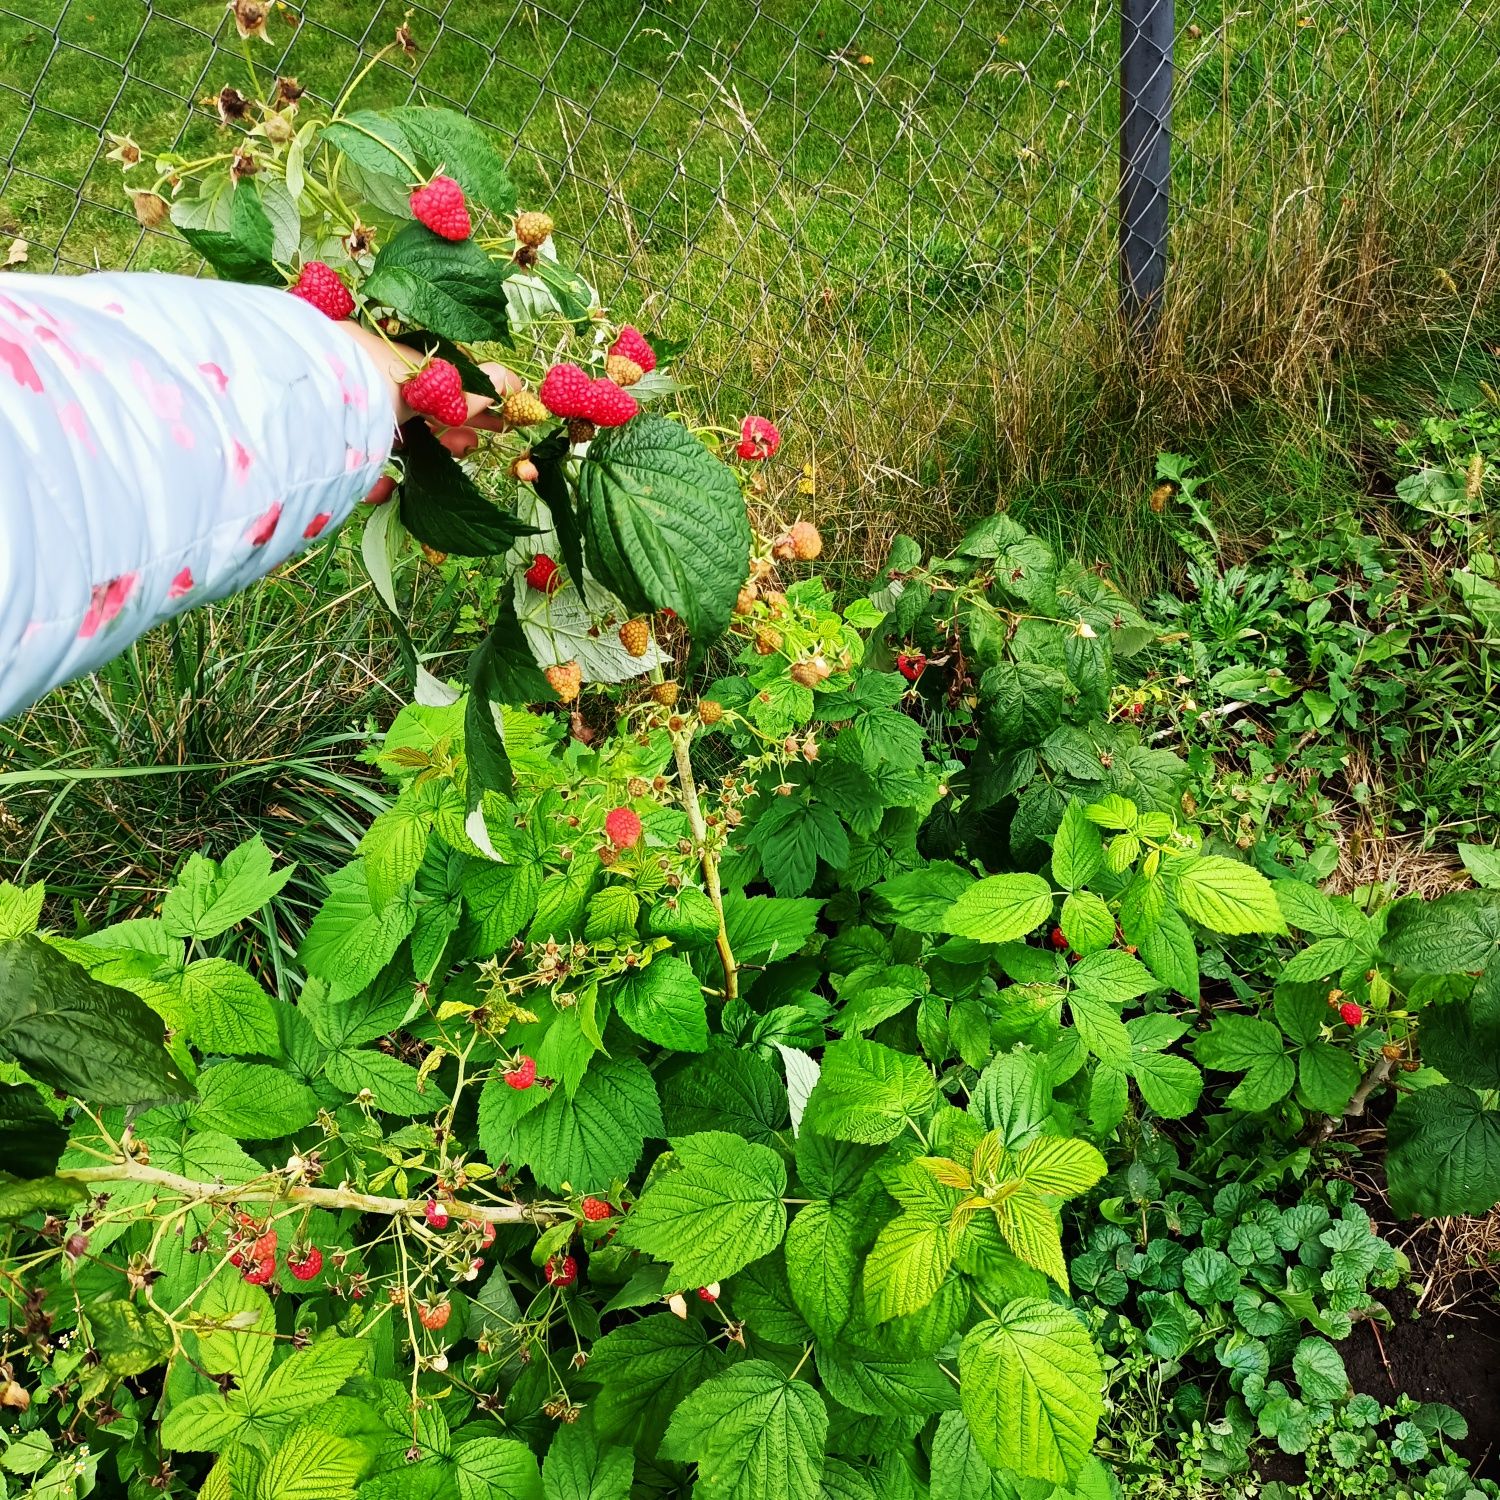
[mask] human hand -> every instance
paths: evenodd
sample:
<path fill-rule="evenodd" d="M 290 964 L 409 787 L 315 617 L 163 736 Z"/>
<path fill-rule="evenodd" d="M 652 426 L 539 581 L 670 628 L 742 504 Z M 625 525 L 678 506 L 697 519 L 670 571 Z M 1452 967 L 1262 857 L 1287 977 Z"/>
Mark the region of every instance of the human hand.
<path fill-rule="evenodd" d="M 465 392 L 469 416 L 464 424 L 447 428 L 430 417 L 427 422 L 445 448 L 456 457 L 464 457 L 477 446 L 479 430 L 504 431 L 503 419 L 490 410 L 498 393 L 502 396 L 522 387 L 520 378 L 501 364 L 492 362 L 479 366 L 494 388 L 494 393 Z M 351 320 L 337 325 L 360 346 L 385 377 L 394 420 L 398 428 L 415 415 L 402 396 L 402 386 L 424 359 L 422 353 L 407 346 L 388 343 L 379 334 Z M 365 504 L 376 505 L 386 503 L 395 488 L 395 480 L 383 476 L 365 497 Z"/>

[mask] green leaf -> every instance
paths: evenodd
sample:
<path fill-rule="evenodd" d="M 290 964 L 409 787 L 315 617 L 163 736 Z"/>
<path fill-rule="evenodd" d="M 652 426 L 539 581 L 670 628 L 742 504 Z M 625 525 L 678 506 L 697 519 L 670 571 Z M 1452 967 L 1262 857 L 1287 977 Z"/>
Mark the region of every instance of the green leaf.
<path fill-rule="evenodd" d="M 794 1301 L 817 1336 L 825 1341 L 835 1339 L 848 1321 L 854 1307 L 854 1289 L 859 1266 L 860 1218 L 851 1205 L 818 1201 L 799 1209 L 786 1233 L 785 1256 L 789 1284 Z"/>
<path fill-rule="evenodd" d="M 590 1423 L 563 1424 L 555 1433 L 542 1468 L 542 1483 L 545 1500 L 629 1500 L 634 1476 L 634 1456 L 629 1449 L 603 1444 Z"/>
<path fill-rule="evenodd" d="M 601 1434 L 629 1439 L 642 1425 L 659 1440 L 671 1411 L 686 1394 L 728 1366 L 730 1353 L 711 1338 L 711 1325 L 695 1320 L 681 1320 L 668 1312 L 660 1312 L 614 1329 L 591 1346 L 588 1375 L 603 1388 L 592 1404 L 595 1422 Z"/>
<path fill-rule="evenodd" d="M 1298 1097 L 1306 1108 L 1334 1117 L 1341 1117 L 1360 1081 L 1361 1075 L 1359 1065 L 1353 1056 L 1343 1048 L 1330 1043 L 1315 1040 L 1304 1045 L 1297 1057 L 1299 1080 Z"/>
<path fill-rule="evenodd" d="M 1011 1164 L 1012 1172 L 1037 1192 L 1058 1197 L 1072 1197 L 1086 1191 L 1102 1178 L 1106 1170 L 1104 1158 L 1094 1146 L 1081 1139 L 1053 1136 L 1042 1136 L 1034 1141 L 1016 1156 Z"/>
<path fill-rule="evenodd" d="M 1321 980 L 1361 961 L 1371 951 L 1367 943 L 1344 937 L 1333 937 L 1319 940 L 1297 954 L 1283 967 L 1280 978 L 1284 982 L 1301 983 Z"/>
<path fill-rule="evenodd" d="M 1304 1399 L 1310 1403 L 1334 1402 L 1340 1400 L 1349 1393 L 1350 1383 L 1340 1354 L 1332 1344 L 1321 1338 L 1307 1337 L 1298 1343 L 1292 1358 L 1293 1371 Z"/>
<path fill-rule="evenodd" d="M 1020 1476 L 1064 1482 L 1076 1475 L 1090 1454 L 1102 1408 L 1103 1377 L 1096 1352 L 1080 1321 L 1067 1310 L 1030 1297 L 1007 1302 L 997 1318 L 980 1322 L 965 1336 L 959 1355 L 961 1405 L 977 1447 L 993 1468 L 1014 1470 Z"/>
<path fill-rule="evenodd" d="M 535 1455 L 521 1441 L 488 1436 L 473 1437 L 465 1441 L 462 1430 L 457 1436 L 453 1455 L 459 1500 L 543 1500 L 542 1481 Z"/>
<path fill-rule="evenodd" d="M 987 1130 L 998 1131 L 1002 1146 L 1018 1152 L 1038 1134 L 1046 1120 L 1051 1103 L 1051 1086 L 1044 1060 L 1034 1053 L 1016 1052 L 999 1056 L 986 1066 L 976 1082 L 969 1101 L 969 1112 L 981 1121 Z"/>
<path fill-rule="evenodd" d="M 420 224 L 408 224 L 383 245 L 362 290 L 367 300 L 392 307 L 407 320 L 460 343 L 502 340 L 508 338 L 508 309 L 504 289 L 505 267 L 493 260 L 474 239 L 455 242 L 442 239 Z"/>
<path fill-rule="evenodd" d="M 1017 1500 L 1018 1492 L 1006 1476 L 993 1470 L 976 1443 L 967 1419 L 961 1411 L 947 1411 L 941 1416 L 932 1442 L 931 1461 L 931 1500 Z"/>
<path fill-rule="evenodd" d="M 773 799 L 771 807 L 752 825 L 747 842 L 759 852 L 763 871 L 779 897 L 801 897 L 813 884 L 820 859 L 837 869 L 848 863 L 849 838 L 837 813 L 828 805 L 805 796 Z"/>
<path fill-rule="evenodd" d="M 1039 876 L 1027 874 L 1009 874 L 984 878 L 967 888 L 950 907 L 943 921 L 942 931 L 988 943 L 1003 943 L 1024 937 L 1048 919 L 1052 912 L 1052 893 L 1049 884 Z"/>
<path fill-rule="evenodd" d="M 429 176 L 440 171 L 458 181 L 472 204 L 478 204 L 504 223 L 516 211 L 516 193 L 495 143 L 497 138 L 473 120 L 457 111 L 425 104 L 421 106 L 401 106 L 380 112 L 383 119 L 396 126 L 410 149 L 404 153 Z M 366 118 L 362 112 L 344 118 L 353 122 Z"/>
<path fill-rule="evenodd" d="M 1280 909 L 1288 925 L 1321 938 L 1358 938 L 1370 929 L 1369 919 L 1355 909 L 1347 898 L 1332 898 L 1313 886 L 1297 880 L 1279 879 L 1273 883 L 1273 889 Z"/>
<path fill-rule="evenodd" d="M 843 1408 L 869 1415 L 900 1418 L 912 1413 L 930 1414 L 957 1408 L 957 1390 L 933 1359 L 905 1360 L 881 1358 L 839 1347 L 819 1344 L 817 1351 L 817 1368 L 829 1395 Z"/>
<path fill-rule="evenodd" d="M 188 965 L 180 976 L 180 996 L 184 1012 L 182 1028 L 202 1051 L 236 1055 L 280 1056 L 281 1048 L 276 1016 L 276 1004 L 249 973 L 226 959 L 203 959 Z"/>
<path fill-rule="evenodd" d="M 221 865 L 200 853 L 192 855 L 165 896 L 162 908 L 163 929 L 173 937 L 205 940 L 220 935 L 259 910 L 284 887 L 297 865 L 290 863 L 272 872 L 272 855 L 257 835 L 230 852 Z"/>
<path fill-rule="evenodd" d="M 822 1397 L 806 1382 L 791 1380 L 766 1360 L 751 1360 L 718 1375 L 687 1396 L 673 1414 L 662 1450 L 664 1457 L 698 1464 L 698 1487 L 724 1500 L 819 1500 L 828 1419 Z"/>
<path fill-rule="evenodd" d="M 723 1279 L 776 1248 L 786 1231 L 786 1212 L 781 1200 L 786 1188 L 786 1167 L 774 1151 L 725 1132 L 712 1131 L 672 1141 L 676 1168 L 656 1176 L 639 1199 L 618 1237 L 621 1243 L 645 1251 L 671 1266 L 668 1286 L 692 1288 Z"/>
<path fill-rule="evenodd" d="M 87 1198 L 88 1194 L 82 1185 L 69 1179 L 55 1176 L 44 1176 L 22 1180 L 0 1170 L 0 1222 L 15 1221 L 39 1209 L 60 1210 Z"/>
<path fill-rule="evenodd" d="M 9 1056 L 38 1082 L 76 1096 L 96 1107 L 125 1106 L 190 1098 L 194 1091 L 165 1051 L 162 1021 L 134 994 L 99 982 L 32 933 L 0 943 L 0 995 L 4 995 L 4 1010 L 0 1017 L 0 1054 Z"/>
<path fill-rule="evenodd" d="M 1441 1072 L 1448 1081 L 1481 1090 L 1500 1090 L 1500 1016 L 1479 1014 L 1474 1003 L 1452 1002 L 1442 1005 L 1430 1005 L 1422 1012 L 1420 1038 L 1422 1059 Z"/>
<path fill-rule="evenodd" d="M 4 1168 L 25 1177 L 40 1177 L 53 1172 L 67 1142 L 67 1128 L 47 1106 L 31 1083 L 16 1085 L 0 1084 L 0 1137 L 4 1142 Z"/>
<path fill-rule="evenodd" d="M 194 1129 L 220 1131 L 238 1141 L 272 1140 L 291 1135 L 313 1122 L 321 1106 L 313 1090 L 277 1065 L 225 1061 L 204 1070 L 198 1080 L 199 1097 L 187 1119 Z"/>
<path fill-rule="evenodd" d="M 510 1158 L 528 1165 L 541 1184 L 557 1191 L 565 1181 L 579 1191 L 603 1192 L 615 1179 L 627 1177 L 639 1161 L 646 1137 L 662 1135 L 663 1128 L 655 1086 L 645 1065 L 635 1058 L 602 1058 L 592 1064 L 571 1099 L 559 1087 L 544 1104 L 516 1121 L 508 1150 L 503 1141 L 486 1140 L 485 1102 L 495 1089 L 508 1088 L 497 1075 L 492 1075 L 482 1095 L 479 1127 L 481 1140 L 491 1160 Z"/>
<path fill-rule="evenodd" d="M 1465 843 L 1458 846 L 1458 852 L 1465 868 L 1476 884 L 1483 888 L 1490 889 L 1500 888 L 1500 849 L 1490 846 Z"/>
<path fill-rule="evenodd" d="M 711 1038 L 708 1052 L 689 1061 L 686 1067 L 671 1075 L 664 1084 L 664 1108 L 670 1135 L 678 1136 L 725 1128 L 753 1141 L 772 1145 L 789 1120 L 788 1092 L 775 1066 L 756 1052 L 735 1048 L 722 1037 Z"/>
<path fill-rule="evenodd" d="M 812 898 L 745 897 L 741 892 L 729 892 L 725 898 L 725 920 L 731 950 L 741 964 L 761 963 L 792 956 L 804 947 L 815 930 L 823 902 Z"/>
<path fill-rule="evenodd" d="M 820 1075 L 806 1106 L 804 1126 L 839 1140 L 876 1144 L 894 1139 L 908 1123 L 924 1121 L 938 1101 L 937 1090 L 932 1074 L 920 1059 L 861 1038 L 849 1038 L 827 1047 Z"/>
<path fill-rule="evenodd" d="M 662 958 L 625 974 L 609 993 L 615 1004 L 615 1014 L 638 1036 L 678 1052 L 703 1052 L 708 1046 L 708 1009 L 696 974 L 680 959 Z"/>
<path fill-rule="evenodd" d="M 509 550 L 518 539 L 534 534 L 534 529 L 500 508 L 484 494 L 421 419 L 414 419 L 403 426 L 403 479 L 400 491 L 400 517 L 404 526 L 419 541 L 441 552 L 473 557 L 498 555 Z"/>
<path fill-rule="evenodd" d="M 1063 901 L 1059 922 L 1061 929 L 1070 947 L 1083 956 L 1100 952 L 1110 947 L 1115 937 L 1116 926 L 1114 917 L 1105 901 L 1092 891 L 1073 891 Z"/>
<path fill-rule="evenodd" d="M 500 952 L 525 930 L 535 914 L 543 876 L 542 868 L 536 861 L 527 859 L 514 864 L 472 863 L 466 866 L 462 881 L 465 906 L 474 924 L 472 932 L 467 934 L 469 954 L 474 957 L 487 956 Z"/>
<path fill-rule="evenodd" d="M 316 1415 L 294 1426 L 265 1462 L 249 1500 L 353 1500 L 357 1483 L 370 1463 L 366 1446 L 359 1438 L 327 1430 Z"/>
<path fill-rule="evenodd" d="M 864 1264 L 864 1283 L 870 1315 L 879 1323 L 916 1312 L 931 1303 L 949 1274 L 957 1249 L 957 1237 L 947 1212 L 940 1215 L 908 1210 L 882 1228 Z"/>
<path fill-rule="evenodd" d="M 1500 940 L 1500 891 L 1457 891 L 1428 902 L 1410 897 L 1389 907 L 1384 952 L 1391 962 L 1423 974 L 1469 973 L 1485 969 L 1492 963 Z"/>
<path fill-rule="evenodd" d="M 1152 975 L 1138 960 L 1123 952 L 1111 951 L 1087 955 L 1070 970 L 1069 977 L 1074 989 L 1086 991 L 1091 998 L 1119 1005 L 1159 988 Z"/>
<path fill-rule="evenodd" d="M 231 191 L 227 228 L 215 229 L 198 227 L 174 221 L 179 233 L 210 265 L 221 279 L 270 286 L 280 286 L 284 283 L 273 262 L 274 230 L 263 204 L 257 184 L 249 178 L 240 181 Z"/>
<path fill-rule="evenodd" d="M 1185 915 L 1212 931 L 1234 935 L 1252 933 L 1283 933 L 1286 927 L 1271 883 L 1252 867 L 1224 856 L 1201 856 L 1174 870 L 1176 904 Z"/>
<path fill-rule="evenodd" d="M 366 1340 L 335 1337 L 325 1337 L 281 1361 L 252 1397 L 256 1416 L 273 1416 L 291 1414 L 314 1408 L 336 1395 L 347 1382 L 367 1368 L 373 1348 Z"/>
<path fill-rule="evenodd" d="M 0 942 L 35 931 L 39 925 L 45 894 L 44 884 L 39 881 L 27 887 L 18 887 L 8 881 L 0 882 Z"/>
<path fill-rule="evenodd" d="M 680 424 L 647 412 L 623 426 L 604 431 L 592 441 L 578 472 L 577 493 L 591 571 L 632 610 L 647 612 L 670 608 L 682 619 L 699 651 L 724 632 L 747 572 L 751 537 L 744 501 L 732 472 Z"/>
<path fill-rule="evenodd" d="M 1274 1023 L 1234 1013 L 1216 1015 L 1211 1030 L 1195 1039 L 1194 1050 L 1199 1062 L 1206 1067 L 1222 1071 L 1244 1071 L 1246 1076 L 1227 1098 L 1234 1108 L 1250 1111 L 1264 1110 L 1287 1095 L 1296 1081 L 1296 1071 L 1292 1059 L 1285 1054 L 1281 1033 Z"/>
<path fill-rule="evenodd" d="M 1195 1003 L 1199 996 L 1199 968 L 1196 944 L 1186 924 L 1176 911 L 1168 908 L 1154 926 L 1140 935 L 1138 943 L 1139 954 L 1156 978 L 1166 987 Z"/>
<path fill-rule="evenodd" d="M 86 1316 L 93 1333 L 93 1345 L 101 1367 L 111 1376 L 123 1378 L 141 1374 L 157 1365 L 166 1363 L 173 1351 L 172 1334 L 164 1319 L 150 1308 L 138 1306 L 127 1298 L 122 1297 L 89 1304 Z"/>
<path fill-rule="evenodd" d="M 1467 1087 L 1449 1084 L 1421 1089 L 1399 1099 L 1388 1121 L 1386 1167 L 1390 1197 L 1397 1214 L 1403 1217 L 1416 1213 L 1429 1217 L 1485 1213 L 1500 1200 L 1500 1110 L 1487 1109 L 1479 1095 Z"/>
<path fill-rule="evenodd" d="M 1068 1290 L 1067 1270 L 1062 1250 L 1060 1231 L 1055 1211 L 1035 1193 L 1023 1187 L 994 1205 L 994 1218 L 1009 1250 L 1018 1260 L 1046 1274 L 1064 1291 Z"/>
<path fill-rule="evenodd" d="M 1054 840 L 1052 854 L 1052 870 L 1056 882 L 1068 891 L 1076 891 L 1087 884 L 1102 869 L 1104 859 L 1102 841 L 1097 827 L 1089 819 L 1084 805 L 1080 799 L 1074 798 L 1069 803 Z M 1072 933 L 1065 924 L 1064 931 Z"/>
<path fill-rule="evenodd" d="M 380 910 L 373 905 L 362 861 L 356 860 L 328 877 L 328 894 L 305 936 L 297 957 L 309 972 L 329 982 L 331 999 L 351 997 L 371 983 L 390 960 L 416 923 L 416 907 L 410 899 L 396 899 Z"/>
<path fill-rule="evenodd" d="M 1202 1306 L 1209 1307 L 1218 1302 L 1230 1302 L 1241 1284 L 1241 1271 L 1222 1251 L 1216 1248 L 1201 1246 L 1189 1252 L 1183 1263 L 1183 1286 L 1187 1295 Z"/>

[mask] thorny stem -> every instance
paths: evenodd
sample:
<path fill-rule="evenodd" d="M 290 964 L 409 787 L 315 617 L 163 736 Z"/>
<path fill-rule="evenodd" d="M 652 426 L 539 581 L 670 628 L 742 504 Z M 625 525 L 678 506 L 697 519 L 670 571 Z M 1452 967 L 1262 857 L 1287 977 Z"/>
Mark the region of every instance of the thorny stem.
<path fill-rule="evenodd" d="M 695 840 L 701 851 L 701 864 L 707 892 L 718 917 L 719 927 L 716 942 L 725 977 L 724 999 L 728 1001 L 738 998 L 738 971 L 728 937 L 717 857 L 708 841 L 708 833 L 700 805 L 690 754 L 690 736 L 685 730 L 671 733 L 673 751 L 684 808 Z"/>
<path fill-rule="evenodd" d="M 1329 1116 L 1322 1123 L 1315 1138 L 1317 1142 L 1325 1141 L 1334 1135 L 1342 1125 L 1345 1119 L 1364 1116 L 1369 1096 L 1389 1079 L 1393 1066 L 1391 1059 L 1382 1055 L 1377 1057 L 1362 1079 L 1341 1116 Z"/>
<path fill-rule="evenodd" d="M 422 1217 L 427 1199 L 408 1199 L 369 1195 L 345 1186 L 326 1188 L 281 1182 L 273 1179 L 241 1184 L 201 1181 L 133 1161 L 122 1160 L 96 1167 L 80 1167 L 57 1172 L 59 1177 L 84 1184 L 130 1181 L 157 1185 L 200 1202 L 222 1203 L 281 1202 L 310 1205 L 336 1211 L 350 1209 L 393 1217 Z M 455 1201 L 444 1204 L 452 1217 L 480 1222 L 550 1224 L 572 1216 L 565 1207 L 512 1202 L 493 1206 Z"/>

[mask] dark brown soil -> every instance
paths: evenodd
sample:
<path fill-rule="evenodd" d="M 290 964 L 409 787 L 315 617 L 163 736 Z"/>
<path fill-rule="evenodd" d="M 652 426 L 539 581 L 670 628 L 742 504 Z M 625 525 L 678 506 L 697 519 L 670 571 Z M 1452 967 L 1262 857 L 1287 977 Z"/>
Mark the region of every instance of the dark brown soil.
<path fill-rule="evenodd" d="M 1469 1438 L 1455 1446 L 1468 1458 L 1475 1476 L 1500 1479 L 1500 1303 L 1476 1297 L 1465 1307 L 1463 1316 L 1411 1316 L 1416 1298 L 1404 1289 L 1380 1294 L 1395 1322 L 1387 1331 L 1370 1322 L 1361 1322 L 1341 1348 L 1354 1388 L 1387 1402 L 1400 1392 L 1424 1401 L 1444 1402 L 1461 1412 L 1469 1424 Z"/>
<path fill-rule="evenodd" d="M 1467 1458 L 1474 1476 L 1500 1480 L 1500 1303 L 1475 1299 L 1462 1316 L 1411 1318 L 1416 1298 L 1404 1289 L 1379 1294 L 1395 1320 L 1388 1330 L 1367 1321 L 1358 1322 L 1349 1339 L 1338 1345 L 1355 1390 L 1390 1405 L 1401 1392 L 1423 1401 L 1442 1402 L 1461 1412 L 1469 1424 L 1468 1438 L 1453 1446 Z M 1283 1454 L 1273 1444 L 1260 1446 L 1251 1463 L 1261 1481 L 1278 1480 L 1295 1485 L 1306 1479 L 1302 1457 Z"/>

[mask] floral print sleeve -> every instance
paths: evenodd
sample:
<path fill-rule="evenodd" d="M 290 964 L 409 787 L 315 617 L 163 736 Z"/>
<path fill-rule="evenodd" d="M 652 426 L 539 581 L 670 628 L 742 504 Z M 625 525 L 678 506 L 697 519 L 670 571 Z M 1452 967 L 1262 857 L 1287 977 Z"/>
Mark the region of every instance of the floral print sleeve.
<path fill-rule="evenodd" d="M 379 476 L 393 439 L 388 394 L 372 362 L 317 311 L 277 290 L 168 276 L 98 274 L 73 278 L 6 275 L 0 282 L 0 719 L 22 709 L 61 682 L 96 669 L 161 619 L 243 588 L 342 521 Z"/>

